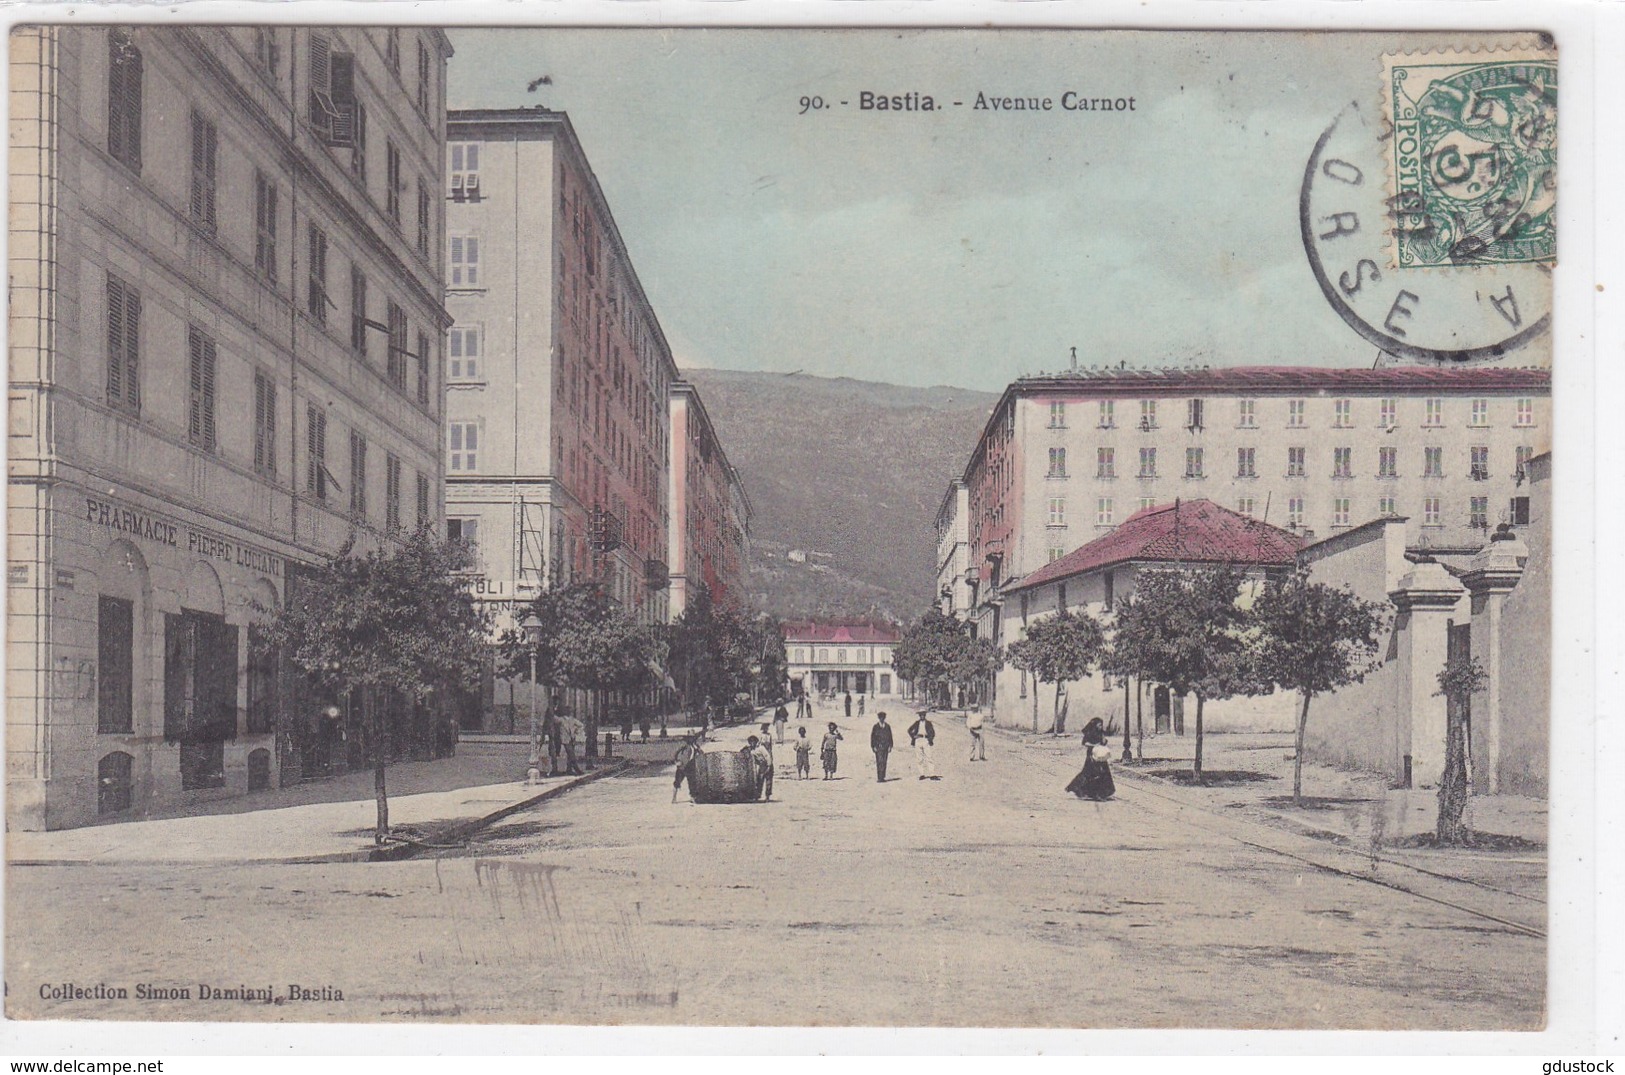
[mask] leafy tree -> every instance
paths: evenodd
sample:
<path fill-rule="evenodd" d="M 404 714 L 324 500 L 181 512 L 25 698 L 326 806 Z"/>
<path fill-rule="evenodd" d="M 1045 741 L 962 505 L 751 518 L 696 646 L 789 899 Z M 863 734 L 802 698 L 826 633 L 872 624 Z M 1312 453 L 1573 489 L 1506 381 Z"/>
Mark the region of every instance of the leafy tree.
<path fill-rule="evenodd" d="M 639 691 L 651 685 L 657 643 L 652 631 L 634 622 L 614 605 L 596 582 L 580 582 L 540 593 L 529 608 L 541 620 L 540 642 L 536 647 L 537 680 L 551 688 L 567 687 L 598 693 L 609 691 Z M 524 640 L 521 630 L 506 631 L 498 642 L 507 675 L 528 680 L 532 647 Z M 587 716 L 588 751 L 591 755 L 597 732 L 596 707 Z"/>
<path fill-rule="evenodd" d="M 386 770 L 389 738 L 409 717 L 395 702 L 402 693 L 421 703 L 448 684 L 476 682 L 483 664 L 488 625 L 458 574 L 469 566 L 465 547 L 442 542 L 425 526 L 399 545 L 356 554 L 350 544 L 291 587 L 288 600 L 274 614 L 262 634 L 263 646 L 282 655 L 316 682 L 339 692 L 362 691 L 365 747 L 374 765 L 377 812 L 375 843 L 384 844 L 389 832 Z"/>
<path fill-rule="evenodd" d="M 1339 588 L 1311 581 L 1307 570 L 1300 569 L 1284 579 L 1271 581 L 1253 607 L 1260 633 L 1260 671 L 1265 679 L 1284 690 L 1297 691 L 1301 697 L 1301 709 L 1296 723 L 1293 803 L 1302 803 L 1301 782 L 1305 732 L 1311 700 L 1316 696 L 1360 681 L 1381 663 L 1377 658 L 1381 637 L 1389 622 L 1387 606 L 1359 598 L 1348 587 Z"/>
<path fill-rule="evenodd" d="M 1435 839 L 1439 845 L 1463 845 L 1471 842 L 1471 834 L 1463 820 L 1468 793 L 1466 716 L 1472 695 L 1484 691 L 1489 678 L 1478 658 L 1458 656 L 1449 659 L 1438 675 L 1439 691 L 1435 694 L 1447 699 L 1446 745 L 1444 768 L 1438 793 L 1439 806 Z"/>
<path fill-rule="evenodd" d="M 1022 638 L 1007 646 L 1011 663 L 1019 669 L 1034 674 L 1038 681 L 1055 683 L 1054 717 L 1051 734 L 1065 733 L 1064 720 L 1061 711 L 1061 692 L 1063 682 L 1082 679 L 1090 673 L 1105 651 L 1105 634 L 1100 624 L 1088 612 L 1077 613 L 1064 611 L 1056 615 L 1035 620 L 1027 625 Z"/>
<path fill-rule="evenodd" d="M 1107 669 L 1167 686 L 1173 693 L 1196 695 L 1194 780 L 1203 782 L 1204 702 L 1259 691 L 1261 683 L 1250 648 L 1250 614 L 1236 603 L 1246 572 L 1231 564 L 1143 569 L 1136 574 L 1133 594 L 1118 601 L 1115 620 L 1114 645 Z"/>
<path fill-rule="evenodd" d="M 1000 660 L 992 644 L 972 639 L 968 625 L 933 608 L 905 630 L 893 648 L 892 666 L 901 679 L 922 686 L 930 699 L 936 696 L 949 684 L 967 685 L 997 669 Z"/>

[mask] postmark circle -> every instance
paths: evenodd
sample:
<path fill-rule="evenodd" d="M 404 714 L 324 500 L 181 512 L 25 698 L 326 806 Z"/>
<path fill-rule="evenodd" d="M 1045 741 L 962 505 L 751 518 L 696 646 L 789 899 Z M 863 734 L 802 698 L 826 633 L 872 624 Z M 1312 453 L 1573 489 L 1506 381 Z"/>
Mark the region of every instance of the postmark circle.
<path fill-rule="evenodd" d="M 1466 258 L 1445 264 L 1405 264 L 1394 256 L 1396 232 L 1413 206 L 1389 190 L 1386 154 L 1410 152 L 1399 141 L 1413 136 L 1389 123 L 1377 126 L 1354 101 L 1320 135 L 1306 164 L 1299 200 L 1299 227 L 1309 265 L 1328 303 L 1358 335 L 1395 357 L 1434 363 L 1498 361 L 1544 338 L 1549 330 L 1552 292 L 1549 260 L 1505 262 Z M 1544 364 L 1544 355 L 1530 353 L 1531 362 Z"/>

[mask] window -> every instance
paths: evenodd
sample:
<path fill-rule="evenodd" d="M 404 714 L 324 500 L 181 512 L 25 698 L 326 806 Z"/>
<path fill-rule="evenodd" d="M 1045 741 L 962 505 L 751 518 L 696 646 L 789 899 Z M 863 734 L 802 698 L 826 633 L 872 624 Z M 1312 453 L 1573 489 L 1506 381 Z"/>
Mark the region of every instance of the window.
<path fill-rule="evenodd" d="M 1150 508 L 1154 507 L 1156 503 L 1156 497 L 1142 496 L 1139 501 L 1139 510 L 1143 511 Z"/>
<path fill-rule="evenodd" d="M 419 472 L 416 476 L 416 525 L 421 528 L 432 521 L 431 500 L 431 487 L 429 477 Z"/>
<path fill-rule="evenodd" d="M 140 294 L 119 278 L 109 274 L 106 281 L 107 311 L 107 400 L 110 405 L 138 413 L 141 401 L 139 377 L 139 332 L 141 308 Z"/>
<path fill-rule="evenodd" d="M 1332 526 L 1349 526 L 1350 512 L 1350 499 L 1345 497 L 1339 497 L 1333 499 L 1333 513 Z"/>
<path fill-rule="evenodd" d="M 472 550 L 477 548 L 479 537 L 479 520 L 475 518 L 447 518 L 447 529 L 448 541 L 463 545 Z"/>
<path fill-rule="evenodd" d="M 1067 588 L 1065 582 L 1058 584 L 1057 593 L 1057 608 L 1059 612 L 1065 613 L 1067 610 Z"/>
<path fill-rule="evenodd" d="M 1097 526 L 1112 526 L 1114 521 L 1114 499 L 1109 497 L 1102 497 L 1097 499 Z"/>
<path fill-rule="evenodd" d="M 475 236 L 452 236 L 449 241 L 451 270 L 449 283 L 451 287 L 473 288 L 479 286 L 479 239 Z"/>
<path fill-rule="evenodd" d="M 1114 400 L 1100 400 L 1098 404 L 1099 412 L 1099 428 L 1106 429 L 1114 428 L 1115 424 L 1114 413 Z"/>
<path fill-rule="evenodd" d="M 238 629 L 219 616 L 191 611 L 164 615 L 164 741 L 180 743 L 180 763 L 183 791 L 225 786 L 223 743 L 237 735 Z"/>
<path fill-rule="evenodd" d="M 1066 478 L 1066 449 L 1062 447 L 1050 447 L 1049 451 L 1049 467 L 1046 477 L 1051 478 Z"/>
<path fill-rule="evenodd" d="M 1115 449 L 1111 447 L 1097 447 L 1097 479 L 1115 479 Z"/>
<path fill-rule="evenodd" d="M 367 332 L 367 281 L 360 264 L 352 264 L 350 275 L 350 343 L 352 351 L 356 357 L 365 359 L 368 351 Z"/>
<path fill-rule="evenodd" d="M 402 471 L 400 459 L 392 454 L 386 452 L 386 529 L 391 532 L 399 531 L 402 525 L 401 506 L 401 497 Z"/>
<path fill-rule="evenodd" d="M 1397 477 L 1397 447 L 1380 447 L 1379 452 L 1378 477 L 1390 479 Z"/>
<path fill-rule="evenodd" d="M 386 140 L 386 214 L 397 227 L 401 224 L 401 195 L 404 189 L 402 174 L 400 149 L 393 140 Z"/>
<path fill-rule="evenodd" d="M 1203 449 L 1199 447 L 1188 447 L 1186 453 L 1185 478 L 1203 478 Z"/>
<path fill-rule="evenodd" d="M 1528 446 L 1518 446 L 1515 450 L 1515 462 L 1514 475 L 1515 481 L 1520 483 L 1528 478 L 1528 467 L 1534 452 L 1533 448 Z"/>
<path fill-rule="evenodd" d="M 1153 399 L 1142 399 L 1140 403 L 1140 430 L 1149 431 L 1157 428 L 1157 401 Z"/>
<path fill-rule="evenodd" d="M 1295 428 L 1302 428 L 1305 424 L 1305 399 L 1293 399 L 1288 401 L 1288 427 Z"/>
<path fill-rule="evenodd" d="M 133 732 L 133 603 L 116 597 L 100 596 L 98 604 L 97 734 L 128 734 Z"/>
<path fill-rule="evenodd" d="M 387 304 L 388 348 L 386 359 L 386 369 L 388 380 L 398 388 L 405 389 L 408 329 L 406 311 L 391 299 Z"/>
<path fill-rule="evenodd" d="M 1065 415 L 1066 404 L 1062 401 L 1052 401 L 1049 405 L 1049 428 L 1062 429 L 1066 428 Z"/>
<path fill-rule="evenodd" d="M 829 659 L 828 655 L 829 651 L 825 648 L 820 648 L 818 651 L 818 661 L 827 663 Z"/>
<path fill-rule="evenodd" d="M 1442 425 L 1443 409 L 1443 402 L 1441 398 L 1433 397 L 1425 399 L 1425 414 L 1424 427 L 1438 427 Z"/>
<path fill-rule="evenodd" d="M 1302 527 L 1304 523 L 1304 497 L 1289 497 L 1288 502 L 1288 527 L 1297 528 Z"/>
<path fill-rule="evenodd" d="M 477 468 L 478 434 L 478 422 L 453 422 L 449 424 L 450 448 L 450 470 L 454 472 L 474 472 Z"/>
<path fill-rule="evenodd" d="M 1475 398 L 1471 400 L 1469 425 L 1476 427 L 1482 427 L 1489 425 L 1488 410 L 1488 400 L 1484 398 Z"/>
<path fill-rule="evenodd" d="M 1397 425 L 1397 401 L 1393 398 L 1382 398 L 1380 402 L 1380 410 L 1379 421 L 1382 428 L 1391 429 Z"/>
<path fill-rule="evenodd" d="M 1138 476 L 1142 478 L 1155 478 L 1157 474 L 1156 466 L 1157 460 L 1157 449 L 1153 447 L 1142 447 L 1139 451 L 1140 462 Z"/>
<path fill-rule="evenodd" d="M 1509 504 L 1508 522 L 1516 526 L 1528 526 L 1530 518 L 1530 497 L 1525 496 L 1511 498 Z"/>
<path fill-rule="evenodd" d="M 1237 448 L 1237 478 L 1256 478 L 1256 449 L 1252 447 Z"/>
<path fill-rule="evenodd" d="M 1052 546 L 1048 550 L 1048 561 L 1053 562 L 1061 558 L 1065 553 L 1064 548 Z"/>
<path fill-rule="evenodd" d="M 311 404 L 307 409 L 307 491 L 321 502 L 327 500 L 327 482 L 328 474 L 325 460 L 326 432 L 326 412 Z"/>
<path fill-rule="evenodd" d="M 417 182 L 417 250 L 420 255 L 427 258 L 430 253 L 430 196 L 428 187 L 420 176 Z"/>
<path fill-rule="evenodd" d="M 479 365 L 481 346 L 481 329 L 475 326 L 453 326 L 449 331 L 448 380 L 476 380 L 479 376 Z"/>
<path fill-rule="evenodd" d="M 350 434 L 350 513 L 359 519 L 365 519 L 367 512 L 367 441 L 361 433 L 353 430 Z"/>
<path fill-rule="evenodd" d="M 357 99 L 351 106 L 353 114 L 353 134 L 350 164 L 352 174 L 365 190 L 367 183 L 367 134 L 366 111 L 363 103 Z"/>
<path fill-rule="evenodd" d="M 1532 398 L 1525 397 L 1516 399 L 1515 412 L 1515 425 L 1519 427 L 1530 427 L 1534 426 L 1533 402 Z"/>
<path fill-rule="evenodd" d="M 418 63 L 417 108 L 426 119 L 430 113 L 432 68 L 429 51 L 421 40 L 418 43 Z"/>
<path fill-rule="evenodd" d="M 212 452 L 216 447 L 216 427 L 215 416 L 217 355 L 215 341 L 195 326 L 190 326 L 188 334 L 189 367 L 188 438 L 191 445 Z"/>
<path fill-rule="evenodd" d="M 1113 571 L 1106 571 L 1103 575 L 1103 611 L 1109 612 L 1113 610 L 1115 597 L 1115 580 Z"/>
<path fill-rule="evenodd" d="M 256 170 L 255 175 L 255 268 L 257 273 L 267 280 L 274 283 L 277 279 L 278 186 L 262 172 Z"/>
<path fill-rule="evenodd" d="M 847 660 L 847 651 L 843 648 L 837 650 L 836 662 L 844 664 Z"/>
<path fill-rule="evenodd" d="M 1424 498 L 1423 505 L 1424 510 L 1423 525 L 1431 527 L 1441 526 L 1441 498 L 1434 496 Z"/>
<path fill-rule="evenodd" d="M 1383 496 L 1379 498 L 1379 516 L 1386 518 L 1398 517 L 1397 504 L 1397 499 L 1393 496 Z"/>
<path fill-rule="evenodd" d="M 114 28 L 109 31 L 108 131 L 107 150 L 111 156 L 136 172 L 140 171 L 142 164 L 142 114 L 143 68 L 142 54 L 134 44 L 132 30 L 125 28 Z"/>
<path fill-rule="evenodd" d="M 123 751 L 113 751 L 98 761 L 97 808 L 98 815 L 114 814 L 130 810 L 133 800 L 133 756 Z"/>
<path fill-rule="evenodd" d="M 276 38 L 276 31 L 267 27 L 256 27 L 254 31 L 254 46 L 256 63 L 268 73 L 275 74 L 280 64 L 280 48 Z"/>
<path fill-rule="evenodd" d="M 246 730 L 248 734 L 264 734 L 275 731 L 275 717 L 277 709 L 277 696 L 279 653 L 267 647 L 261 626 L 249 625 L 248 630 L 249 651 L 247 673 L 247 713 Z"/>
<path fill-rule="evenodd" d="M 1442 476 L 1442 447 L 1433 446 L 1424 448 L 1424 477 L 1435 478 Z"/>
<path fill-rule="evenodd" d="M 1334 452 L 1334 458 L 1333 479 L 1347 479 L 1352 477 L 1352 447 L 1335 447 Z"/>
<path fill-rule="evenodd" d="M 389 28 L 387 32 L 386 47 L 386 65 L 389 71 L 398 77 L 401 72 L 400 28 Z"/>
<path fill-rule="evenodd" d="M 255 376 L 254 419 L 254 465 L 256 472 L 273 477 L 276 472 L 275 432 L 277 405 L 276 381 L 266 372 L 256 370 Z"/>
<path fill-rule="evenodd" d="M 1237 512 L 1240 514 L 1250 516 L 1254 514 L 1255 500 L 1251 497 L 1242 497 L 1237 499 Z"/>
<path fill-rule="evenodd" d="M 1204 403 L 1202 399 L 1197 398 L 1188 400 L 1187 417 L 1187 427 L 1194 432 L 1203 428 Z"/>
<path fill-rule="evenodd" d="M 1337 428 L 1347 428 L 1352 426 L 1351 400 L 1347 398 L 1334 399 L 1334 417 L 1333 426 Z"/>
<path fill-rule="evenodd" d="M 1489 479 L 1489 448 L 1485 446 L 1472 446 L 1470 450 L 1470 479 L 1476 481 L 1484 481 Z"/>
<path fill-rule="evenodd" d="M 190 215 L 193 222 L 213 233 L 216 225 L 217 126 L 194 110 L 191 114 L 191 146 Z"/>
<path fill-rule="evenodd" d="M 1238 428 L 1255 428 L 1256 423 L 1255 414 L 1255 400 L 1249 398 L 1238 400 Z"/>
<path fill-rule="evenodd" d="M 480 146 L 476 143 L 455 143 L 450 146 L 450 176 L 452 197 L 458 199 L 466 198 L 477 199 L 479 190 Z"/>
<path fill-rule="evenodd" d="M 430 339 L 426 333 L 419 332 L 416 337 L 416 396 L 418 404 L 427 406 L 430 399 L 431 376 L 429 364 L 430 354 Z"/>
<path fill-rule="evenodd" d="M 1066 526 L 1065 513 L 1065 498 L 1053 497 L 1048 499 L 1048 526 L 1055 527 L 1062 527 Z"/>
<path fill-rule="evenodd" d="M 1488 529 L 1488 496 L 1475 496 L 1470 498 L 1470 515 L 1469 526 L 1475 529 Z"/>
<path fill-rule="evenodd" d="M 308 284 L 307 311 L 317 323 L 325 325 L 327 308 L 329 301 L 326 284 L 327 276 L 326 272 L 328 243 L 326 233 L 312 223 L 307 230 L 309 252 L 308 263 Z"/>

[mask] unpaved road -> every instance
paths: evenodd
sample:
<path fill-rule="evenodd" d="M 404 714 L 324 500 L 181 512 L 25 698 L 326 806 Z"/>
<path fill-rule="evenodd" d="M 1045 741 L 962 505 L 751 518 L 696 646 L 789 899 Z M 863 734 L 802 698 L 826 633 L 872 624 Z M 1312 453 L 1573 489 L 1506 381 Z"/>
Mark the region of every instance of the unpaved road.
<path fill-rule="evenodd" d="M 1534 1029 L 1544 1022 L 1545 941 L 1466 912 L 1325 870 L 1232 838 L 1236 826 L 1119 778 L 1119 799 L 1094 805 L 1061 793 L 1079 758 L 993 738 L 987 763 L 968 763 L 963 728 L 939 723 L 937 781 L 918 781 L 907 749 L 893 754 L 893 781 L 877 785 L 866 746 L 868 722 L 848 721 L 840 780 L 793 780 L 789 747 L 780 748 L 776 803 L 734 806 L 671 805 L 669 769 L 609 779 L 509 820 L 468 850 L 394 864 L 196 866 L 31 866 L 8 872 L 7 1013 L 14 1017 L 861 1025 L 1009 1025 L 1087 1027 Z M 57 983 L 125 988 L 128 999 L 42 1000 Z M 201 999 L 201 987 L 268 991 L 273 1000 Z M 191 993 L 183 999 L 137 999 L 140 983 Z M 343 999 L 288 999 L 294 984 L 322 997 Z"/>

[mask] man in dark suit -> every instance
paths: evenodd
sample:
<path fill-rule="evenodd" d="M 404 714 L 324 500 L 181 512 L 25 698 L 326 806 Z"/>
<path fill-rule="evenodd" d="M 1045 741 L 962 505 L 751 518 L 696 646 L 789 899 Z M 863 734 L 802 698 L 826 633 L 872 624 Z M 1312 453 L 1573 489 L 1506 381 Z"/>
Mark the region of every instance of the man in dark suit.
<path fill-rule="evenodd" d="M 880 711 L 877 715 L 877 722 L 871 730 L 871 748 L 875 755 L 877 778 L 877 782 L 885 782 L 888 757 L 894 745 L 892 728 L 887 724 L 887 714 Z"/>

